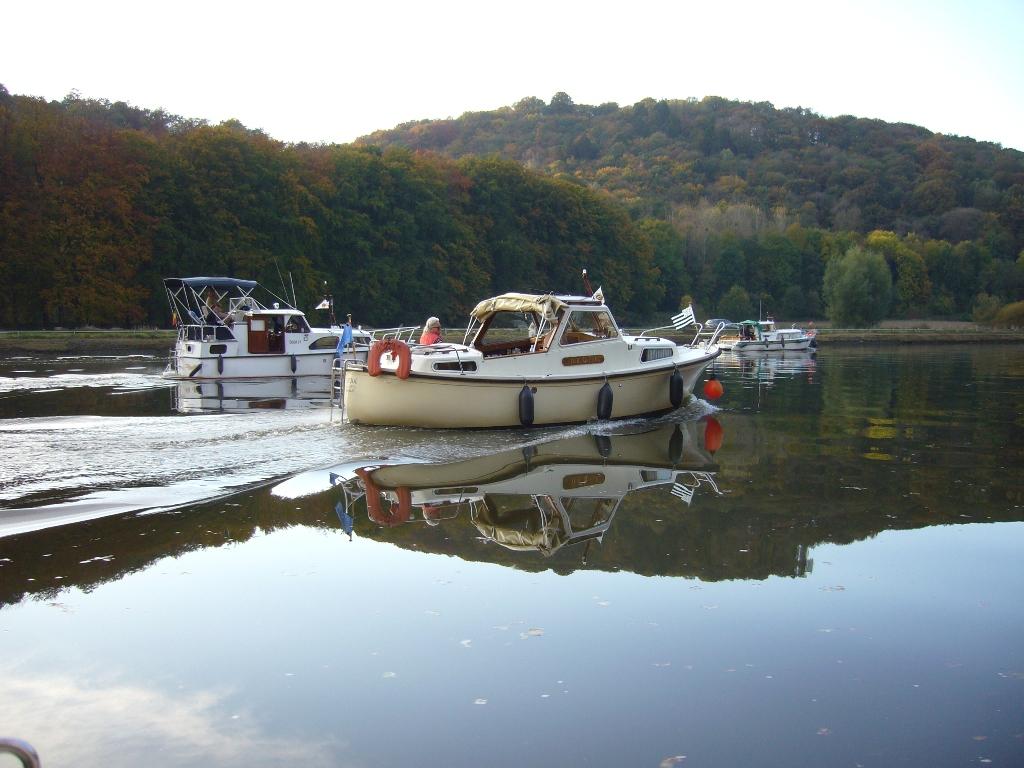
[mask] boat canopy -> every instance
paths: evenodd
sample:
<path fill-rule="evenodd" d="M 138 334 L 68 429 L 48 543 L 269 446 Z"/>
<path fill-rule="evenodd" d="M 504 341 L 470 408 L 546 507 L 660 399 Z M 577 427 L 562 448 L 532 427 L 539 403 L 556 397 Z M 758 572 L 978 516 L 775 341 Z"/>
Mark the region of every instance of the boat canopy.
<path fill-rule="evenodd" d="M 552 294 L 537 295 L 533 294 L 507 293 L 482 301 L 470 312 L 472 317 L 481 321 L 493 313 L 501 311 L 524 312 L 537 312 L 550 322 L 556 321 L 558 312 L 567 305 L 564 301 Z"/>
<path fill-rule="evenodd" d="M 165 278 L 164 283 L 168 290 L 176 290 L 182 287 L 186 286 L 195 290 L 209 287 L 220 291 L 237 289 L 246 294 L 250 292 L 259 284 L 255 281 L 224 277 L 189 277 L 185 278 Z"/>

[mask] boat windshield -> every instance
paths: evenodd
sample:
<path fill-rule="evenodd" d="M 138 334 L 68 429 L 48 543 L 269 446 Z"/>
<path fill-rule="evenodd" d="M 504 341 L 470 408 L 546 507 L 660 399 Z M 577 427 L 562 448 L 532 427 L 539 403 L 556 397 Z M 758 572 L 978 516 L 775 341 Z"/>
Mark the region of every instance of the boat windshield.
<path fill-rule="evenodd" d="M 473 341 L 473 346 L 488 355 L 521 353 L 532 351 L 538 339 L 538 331 L 542 331 L 543 319 L 539 313 L 530 311 L 498 311 L 490 315 L 482 324 Z"/>
<path fill-rule="evenodd" d="M 580 343 L 618 337 L 618 331 L 610 314 L 607 310 L 600 309 L 598 310 L 575 310 L 571 312 L 565 326 L 561 339 L 562 345 Z"/>

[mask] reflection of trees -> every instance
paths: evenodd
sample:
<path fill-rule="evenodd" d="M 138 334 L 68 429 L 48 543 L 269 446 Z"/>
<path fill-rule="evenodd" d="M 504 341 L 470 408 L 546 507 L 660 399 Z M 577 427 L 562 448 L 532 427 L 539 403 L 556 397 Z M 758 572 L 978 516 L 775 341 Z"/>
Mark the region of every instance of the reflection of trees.
<path fill-rule="evenodd" d="M 823 488 L 867 485 L 873 499 L 886 499 L 899 504 L 901 518 L 911 513 L 929 521 L 955 500 L 966 519 L 1008 519 L 1000 504 L 1020 495 L 1020 484 L 1011 468 L 1021 467 L 1024 450 L 1024 431 L 1019 420 L 1023 400 L 1018 383 L 1023 372 L 1013 370 L 1014 358 L 1000 347 L 982 348 L 964 346 L 922 351 L 897 347 L 879 347 L 859 352 L 844 352 L 843 364 L 827 368 L 822 379 L 823 400 L 817 431 L 832 461 L 821 463 L 828 474 Z"/>

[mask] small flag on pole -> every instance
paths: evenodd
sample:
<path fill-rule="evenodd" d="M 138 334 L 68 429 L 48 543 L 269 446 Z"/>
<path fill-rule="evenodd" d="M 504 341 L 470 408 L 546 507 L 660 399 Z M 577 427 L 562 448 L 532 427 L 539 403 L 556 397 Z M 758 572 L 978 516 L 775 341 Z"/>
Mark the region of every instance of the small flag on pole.
<path fill-rule="evenodd" d="M 325 298 L 321 303 L 317 305 L 315 309 L 322 310 L 329 309 L 330 305 L 329 300 Z"/>

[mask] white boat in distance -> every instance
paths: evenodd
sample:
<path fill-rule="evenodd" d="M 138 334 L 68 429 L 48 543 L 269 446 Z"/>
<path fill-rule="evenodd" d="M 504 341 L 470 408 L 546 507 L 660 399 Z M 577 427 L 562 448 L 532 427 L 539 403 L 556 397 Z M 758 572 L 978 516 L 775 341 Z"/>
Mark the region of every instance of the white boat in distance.
<path fill-rule="evenodd" d="M 178 333 L 164 377 L 175 379 L 246 379 L 271 377 L 330 376 L 339 341 L 346 335 L 345 357 L 365 361 L 368 349 L 375 338 L 410 335 L 417 329 L 401 328 L 370 331 L 333 324 L 328 328 L 311 328 L 303 312 L 260 286 L 256 281 L 224 277 L 164 278 L 164 285 Z M 326 297 L 320 308 L 333 310 L 330 298 Z"/>
<path fill-rule="evenodd" d="M 551 425 L 657 414 L 677 408 L 688 399 L 700 374 L 720 353 L 713 336 L 698 340 L 702 328 L 689 308 L 672 319 L 676 331 L 693 324 L 699 333 L 689 344 L 677 345 L 672 339 L 648 335 L 659 328 L 628 336 L 619 329 L 599 290 L 590 296 L 508 293 L 481 301 L 473 310 L 462 342 L 411 346 L 395 341 L 374 343 L 365 365 L 349 360 L 342 367 L 345 416 L 350 423 L 436 428 L 477 428 Z"/>
<path fill-rule="evenodd" d="M 750 352 L 800 351 L 816 345 L 813 331 L 809 333 L 796 327 L 778 329 L 774 320 L 770 317 L 766 320 L 760 321 L 746 320 L 738 324 L 740 330 L 739 339 L 732 342 L 732 351 L 737 353 Z"/>

